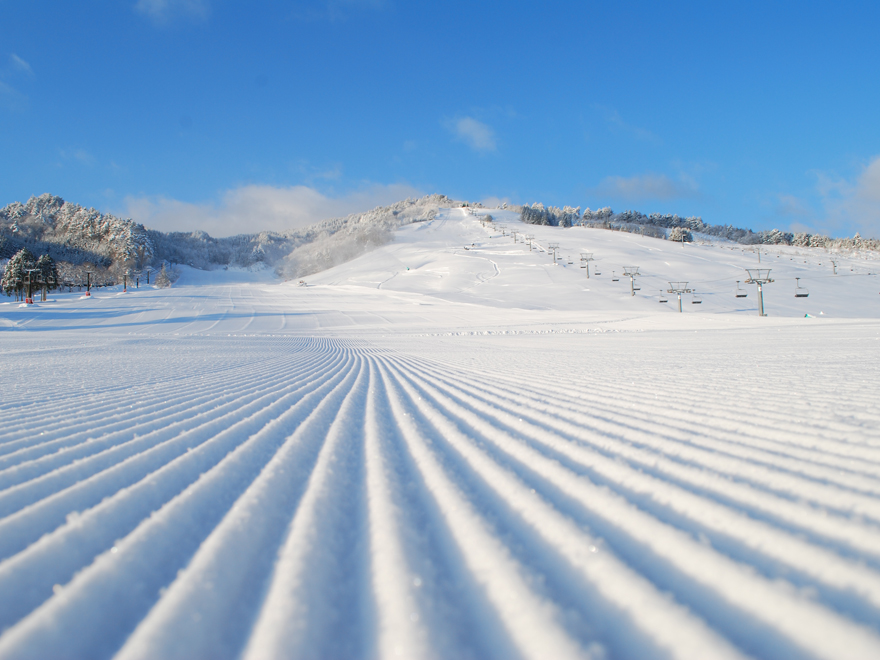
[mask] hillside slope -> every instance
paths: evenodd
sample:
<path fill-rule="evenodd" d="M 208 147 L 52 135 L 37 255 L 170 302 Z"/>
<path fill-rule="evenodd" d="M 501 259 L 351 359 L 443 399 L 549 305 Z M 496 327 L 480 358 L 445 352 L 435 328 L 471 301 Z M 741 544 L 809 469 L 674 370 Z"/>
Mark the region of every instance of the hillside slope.
<path fill-rule="evenodd" d="M 446 209 L 429 220 L 397 229 L 394 241 L 308 278 L 306 286 L 276 280 L 268 271 L 184 269 L 175 288 L 59 294 L 43 305 L 0 304 L 0 358 L 6 366 L 0 432 L 0 658 L 505 658 L 877 658 L 880 654 L 880 346 L 879 281 L 865 255 L 842 260 L 836 276 L 822 254 L 778 245 L 760 254 L 778 276 L 765 289 L 769 317 L 757 316 L 752 285 L 747 299 L 734 297 L 735 281 L 759 256 L 726 243 L 686 245 L 601 229 L 524 227 L 502 210 L 476 210 L 537 235 L 531 250 L 463 209 Z M 670 276 L 695 282 L 703 303 L 660 304 L 655 289 Z M 613 279 L 622 266 L 638 266 L 645 274 L 634 297 L 625 278 Z M 589 280 L 576 259 L 581 250 L 595 253 Z M 806 278 L 810 297 L 794 298 L 793 276 Z M 558 241 L 563 264 L 555 266 L 545 248 Z"/>
<path fill-rule="evenodd" d="M 142 225 L 69 202 L 48 193 L 22 203 L 16 202 L 0 209 L 0 259 L 7 258 L 25 246 L 34 254 L 47 253 L 59 262 L 64 279 L 76 281 L 79 271 L 92 270 L 98 272 L 95 281 L 117 282 L 123 272 L 142 270 L 151 266 L 156 268 L 164 262 L 208 269 L 224 266 L 277 268 L 278 275 L 290 278 L 324 269 L 390 240 L 393 231 L 403 225 L 430 219 L 441 206 L 464 205 L 440 195 L 430 195 L 417 199 L 410 199 L 341 218 L 328 219 L 300 230 L 282 233 L 263 232 L 216 239 L 201 231 L 165 233 L 147 229 Z"/>

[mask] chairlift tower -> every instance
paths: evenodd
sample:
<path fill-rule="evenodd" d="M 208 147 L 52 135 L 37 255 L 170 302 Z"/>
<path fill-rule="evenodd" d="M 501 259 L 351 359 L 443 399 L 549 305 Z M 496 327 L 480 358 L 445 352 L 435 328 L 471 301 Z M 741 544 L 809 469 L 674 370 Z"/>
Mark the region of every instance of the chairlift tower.
<path fill-rule="evenodd" d="M 831 260 L 831 262 L 833 266 L 833 274 L 836 275 L 837 275 L 837 265 L 838 265 L 836 260 Z"/>
<path fill-rule="evenodd" d="M 26 291 L 25 304 L 33 304 L 32 290 L 33 278 L 33 273 L 39 272 L 39 269 L 34 268 L 32 269 L 26 269 L 26 284 L 27 286 Z"/>
<path fill-rule="evenodd" d="M 86 296 L 90 296 L 91 280 L 91 274 L 95 274 L 94 273 L 93 271 L 86 271 L 87 279 L 87 287 Z"/>
<path fill-rule="evenodd" d="M 624 267 L 624 276 L 630 277 L 631 285 L 631 295 L 634 296 L 635 294 L 634 279 L 636 276 L 640 276 L 639 267 Z"/>
<path fill-rule="evenodd" d="M 671 294 L 677 294 L 679 311 L 682 314 L 682 293 L 690 293 L 694 290 L 688 288 L 688 282 L 673 282 L 669 281 L 670 288 L 666 291 Z"/>
<path fill-rule="evenodd" d="M 587 280 L 590 278 L 589 263 L 594 260 L 593 257 L 593 253 L 580 253 L 580 261 L 585 264 Z"/>
<path fill-rule="evenodd" d="M 769 275 L 771 269 L 746 269 L 750 278 L 744 282 L 748 284 L 755 283 L 757 286 L 759 305 L 759 316 L 767 316 L 764 312 L 762 286 L 764 284 L 773 282 Z"/>
<path fill-rule="evenodd" d="M 553 262 L 555 266 L 557 262 L 556 260 L 557 260 L 556 254 L 559 248 L 560 247 L 558 243 L 551 243 L 547 246 L 552 252 Z"/>
<path fill-rule="evenodd" d="M 532 245 L 535 239 L 534 235 L 530 234 L 526 236 L 526 240 L 528 244 L 530 252 L 532 251 Z"/>

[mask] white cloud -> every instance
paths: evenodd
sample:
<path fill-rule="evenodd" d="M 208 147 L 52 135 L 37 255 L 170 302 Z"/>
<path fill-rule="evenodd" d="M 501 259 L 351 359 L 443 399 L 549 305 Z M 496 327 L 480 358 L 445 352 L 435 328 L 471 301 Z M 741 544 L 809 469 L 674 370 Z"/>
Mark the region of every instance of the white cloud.
<path fill-rule="evenodd" d="M 880 237 L 880 156 L 875 156 L 862 170 L 854 182 L 819 173 L 817 187 L 822 199 L 825 210 L 831 225 L 837 227 L 847 226 L 855 228 L 866 236 Z"/>
<path fill-rule="evenodd" d="M 463 117 L 446 123 L 447 129 L 451 131 L 456 138 L 469 146 L 476 151 L 481 152 L 495 151 L 497 146 L 493 130 L 487 125 L 471 117 Z"/>
<path fill-rule="evenodd" d="M 280 232 L 298 229 L 326 219 L 369 210 L 377 206 L 386 205 L 409 197 L 422 196 L 421 192 L 407 184 L 380 185 L 376 184 L 338 197 L 330 197 L 308 186 L 276 187 L 265 185 L 247 185 L 224 192 L 219 202 L 191 203 L 158 196 L 126 197 L 123 214 L 151 228 L 166 231 L 187 231 L 202 230 L 214 236 L 226 236 L 263 231 L 275 231 Z"/>
<path fill-rule="evenodd" d="M 665 175 L 649 173 L 630 177 L 611 176 L 604 179 L 591 191 L 595 194 L 630 201 L 655 200 L 665 200 L 697 197 L 699 193 L 698 185 L 693 179 L 684 175 L 680 176 L 678 180 L 674 180 Z"/>
<path fill-rule="evenodd" d="M 209 0 L 138 0 L 135 5 L 135 10 L 151 19 L 155 24 L 165 24 L 176 18 L 181 17 L 199 19 L 206 19 L 210 12 Z"/>
<path fill-rule="evenodd" d="M 33 70 L 30 64 L 17 55 L 13 53 L 10 57 L 13 69 L 31 76 L 33 75 Z"/>

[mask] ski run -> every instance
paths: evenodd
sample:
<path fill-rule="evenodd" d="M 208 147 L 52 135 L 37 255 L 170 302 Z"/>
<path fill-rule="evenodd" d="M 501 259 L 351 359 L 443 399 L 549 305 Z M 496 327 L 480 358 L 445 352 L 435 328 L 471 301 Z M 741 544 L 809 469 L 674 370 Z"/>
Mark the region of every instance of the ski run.
<path fill-rule="evenodd" d="M 268 272 L 184 270 L 174 288 L 59 292 L 37 305 L 0 304 L 0 351 L 4 374 L 0 417 L 0 659 L 535 658 L 879 658 L 880 636 L 880 279 L 870 258 L 764 245 L 761 267 L 774 269 L 763 294 L 768 317 L 758 317 L 756 286 L 744 284 L 759 255 L 724 241 L 689 245 L 598 229 L 525 226 L 500 209 L 491 228 L 469 209 L 448 209 L 431 221 L 402 228 L 393 243 L 298 283 L 278 281 Z M 659 304 L 669 280 L 688 280 L 694 294 Z M 531 246 L 499 231 L 501 223 L 536 238 Z M 585 250 L 594 253 L 589 280 L 578 259 Z M 632 292 L 623 266 L 641 267 Z M 809 297 L 794 297 L 796 286 L 809 287 Z M 556 266 L 548 246 L 560 243 Z"/>

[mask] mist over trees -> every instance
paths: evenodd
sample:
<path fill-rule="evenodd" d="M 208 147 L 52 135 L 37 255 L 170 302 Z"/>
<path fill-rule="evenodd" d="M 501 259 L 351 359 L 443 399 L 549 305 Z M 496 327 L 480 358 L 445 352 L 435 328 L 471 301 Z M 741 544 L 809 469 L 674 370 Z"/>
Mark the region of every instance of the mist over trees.
<path fill-rule="evenodd" d="M 92 281 L 99 285 L 119 282 L 122 278 L 150 267 L 157 271 L 167 263 L 165 282 L 174 282 L 174 264 L 182 264 L 201 269 L 209 269 L 226 266 L 249 268 L 274 268 L 280 276 L 288 278 L 302 277 L 346 261 L 392 240 L 394 230 L 403 225 L 433 219 L 438 208 L 468 205 L 441 195 L 430 195 L 339 218 L 332 218 L 308 227 L 289 232 L 264 232 L 220 238 L 212 237 L 203 231 L 166 233 L 149 229 L 138 223 L 64 201 L 60 197 L 44 194 L 22 203 L 16 202 L 0 209 L 0 260 L 8 259 L 25 247 L 32 253 L 49 255 L 56 264 L 59 277 L 66 282 L 85 282 L 85 271 L 93 272 Z"/>

